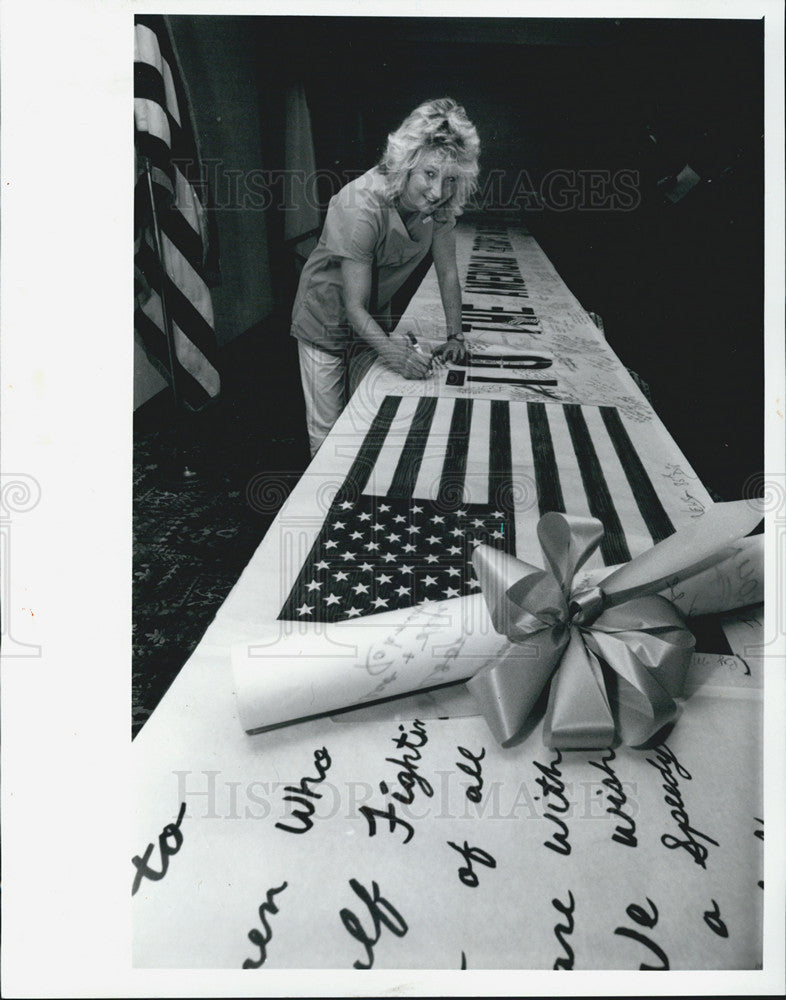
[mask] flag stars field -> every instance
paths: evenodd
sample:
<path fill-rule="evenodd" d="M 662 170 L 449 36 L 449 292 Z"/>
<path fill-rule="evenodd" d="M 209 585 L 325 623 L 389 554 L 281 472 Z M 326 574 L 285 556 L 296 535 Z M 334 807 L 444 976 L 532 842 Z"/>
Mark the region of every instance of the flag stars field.
<path fill-rule="evenodd" d="M 322 621 L 344 620 L 470 594 L 479 588 L 471 563 L 472 548 L 480 541 L 506 546 L 511 540 L 505 537 L 505 520 L 482 504 L 472 504 L 451 512 L 448 505 L 434 501 L 387 498 L 380 504 L 380 498 L 363 494 L 354 502 L 343 499 L 333 505 L 279 616 Z M 341 531 L 344 549 L 340 552 L 338 540 L 328 536 Z M 309 594 L 321 597 L 316 605 L 308 601 Z"/>

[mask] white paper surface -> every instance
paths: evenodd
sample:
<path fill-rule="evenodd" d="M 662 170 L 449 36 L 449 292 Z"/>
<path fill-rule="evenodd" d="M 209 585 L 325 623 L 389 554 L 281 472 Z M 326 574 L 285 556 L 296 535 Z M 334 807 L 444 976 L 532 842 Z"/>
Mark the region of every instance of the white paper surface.
<path fill-rule="evenodd" d="M 352 911 L 372 939 L 375 918 L 352 884 L 383 897 L 401 936 L 382 923 L 373 953 L 373 968 L 460 968 L 463 956 L 468 968 L 553 968 L 559 960 L 574 968 L 640 969 L 642 963 L 674 969 L 755 968 L 760 960 L 761 896 L 760 700 L 693 697 L 665 749 L 559 753 L 542 747 L 539 727 L 521 746 L 497 749 L 481 719 L 348 721 L 339 727 L 327 719 L 247 737 L 231 714 L 232 695 L 222 684 L 213 701 L 228 715 L 200 753 L 174 744 L 165 766 L 155 766 L 156 732 L 143 730 L 135 844 L 140 856 L 153 843 L 152 863 L 160 870 L 159 833 L 187 805 L 179 829 L 183 840 L 160 881 L 143 878 L 134 899 L 134 963 L 165 967 L 237 968 L 263 955 L 248 933 L 265 932 L 265 967 L 348 968 L 371 957 L 341 919 L 342 910 Z M 277 912 L 258 911 L 273 889 Z M 746 740 L 728 740 L 728 732 L 746 733 Z M 558 924 L 571 926 L 559 940 Z M 394 808 L 393 830 L 386 814 Z"/>
<path fill-rule="evenodd" d="M 431 629 L 450 601 L 417 610 L 412 635 L 395 614 L 321 627 L 321 638 L 291 622 L 284 642 L 277 616 L 384 395 L 429 392 L 426 384 L 406 383 L 375 367 L 357 391 L 190 659 L 135 742 L 134 860 L 131 866 L 135 966 L 169 968 L 350 968 L 639 969 L 644 965 L 685 969 L 754 969 L 761 962 L 761 706 L 758 674 L 727 684 L 727 664 L 702 660 L 682 716 L 661 750 L 557 754 L 542 745 L 540 723 L 519 745 L 497 748 L 483 719 L 471 716 L 461 684 L 249 735 L 243 730 L 313 713 L 319 689 L 328 694 L 322 712 L 357 702 L 403 690 L 403 666 L 417 670 L 417 685 L 445 682 L 507 643 L 490 630 L 458 628 L 457 616 Z M 536 351 L 550 353 L 576 380 L 578 401 L 614 405 L 668 515 L 677 528 L 703 516 L 713 503 L 647 403 L 533 240 L 514 236 L 542 328 Z M 526 487 L 515 513 L 517 555 L 540 565 L 534 480 L 514 401 L 511 412 L 513 479 Z M 626 523 L 632 555 L 652 547 L 612 448 L 599 445 L 599 458 Z M 410 306 L 419 340 L 434 337 L 441 307 L 432 273 Z M 574 504 L 581 484 L 554 404 L 550 413 L 567 499 Z M 466 481 L 488 478 L 488 448 L 473 449 L 470 437 Z M 402 449 L 408 425 L 393 421 L 382 454 Z M 465 267 L 471 241 L 459 238 L 459 268 Z M 482 597 L 465 599 L 483 622 Z M 738 571 L 753 542 L 742 545 L 733 570 Z M 475 294 L 477 309 L 495 300 Z M 482 339 L 498 344 L 516 333 Z M 427 656 L 415 666 L 416 644 Z M 586 570 L 609 573 L 598 561 Z"/>

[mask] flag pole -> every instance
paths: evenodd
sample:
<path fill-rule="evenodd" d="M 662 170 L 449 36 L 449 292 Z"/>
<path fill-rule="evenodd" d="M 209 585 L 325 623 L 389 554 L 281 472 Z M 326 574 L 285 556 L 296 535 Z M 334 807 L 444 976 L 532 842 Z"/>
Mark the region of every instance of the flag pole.
<path fill-rule="evenodd" d="M 180 437 L 182 432 L 182 406 L 176 371 L 176 354 L 173 331 L 166 301 L 166 266 L 152 181 L 150 158 L 146 155 L 141 155 L 145 173 L 152 216 L 152 226 L 155 248 L 161 270 L 161 282 L 160 295 L 162 318 L 167 344 L 171 386 L 175 410 L 175 418 L 173 422 L 173 433 L 171 438 L 173 477 L 179 484 L 186 485 L 196 481 L 198 475 L 187 464 L 182 454 Z"/>

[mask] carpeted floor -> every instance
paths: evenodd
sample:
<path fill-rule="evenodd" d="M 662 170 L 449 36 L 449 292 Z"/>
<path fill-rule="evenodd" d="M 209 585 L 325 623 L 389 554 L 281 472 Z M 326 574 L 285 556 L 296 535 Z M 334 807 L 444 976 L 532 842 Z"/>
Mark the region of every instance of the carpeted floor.
<path fill-rule="evenodd" d="M 221 400 L 203 413 L 175 422 L 170 393 L 163 392 L 137 410 L 134 423 L 133 569 L 132 682 L 132 735 L 136 736 L 199 641 L 307 463 L 308 455 L 295 345 L 286 333 L 269 325 L 250 331 L 224 349 Z M 180 472 L 184 465 L 198 474 L 184 486 Z"/>

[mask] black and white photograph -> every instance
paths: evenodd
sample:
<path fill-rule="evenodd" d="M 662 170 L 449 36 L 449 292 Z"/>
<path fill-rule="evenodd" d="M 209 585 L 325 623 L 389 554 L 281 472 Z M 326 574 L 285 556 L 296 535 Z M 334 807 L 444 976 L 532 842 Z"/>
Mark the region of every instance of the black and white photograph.
<path fill-rule="evenodd" d="M 53 911 L 62 923 L 76 888 L 118 907 L 111 918 L 96 901 L 68 933 L 107 925 L 107 954 L 74 995 L 288 995 L 651 994 L 778 994 L 784 979 L 783 821 L 784 709 L 782 592 L 786 485 L 783 469 L 783 13 L 775 3 L 752 4 L 522 5 L 521 9 L 410 5 L 276 9 L 259 4 L 108 4 L 105 35 L 80 11 L 104 106 L 67 98 L 68 120 L 53 114 L 47 157 L 18 158 L 22 114 L 3 83 L 3 366 L 4 726 L 23 697 L 42 738 L 24 766 L 4 746 L 4 808 L 12 857 L 26 835 L 18 814 L 62 816 L 75 833 Z M 38 912 L 17 863 L 3 866 L 11 924 L 2 947 L 14 996 L 58 996 L 54 971 L 20 974 Z M 43 210 L 21 204 L 33 176 L 57 177 L 56 157 L 72 159 L 51 196 L 59 251 L 44 250 L 35 285 L 29 239 L 12 267 L 7 249 Z M 22 65 L 8 16 L 2 29 L 4 81 Z M 39 301 L 38 350 L 15 351 Z M 63 729 L 62 774 L 52 772 L 54 719 Z"/>

